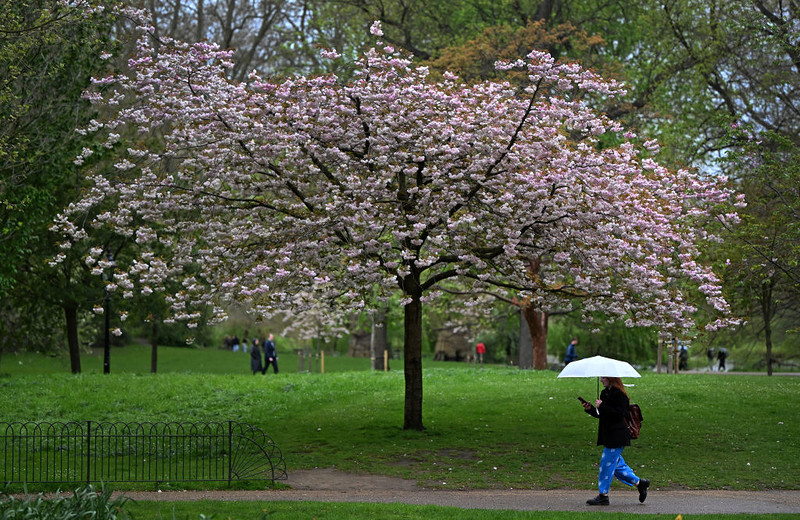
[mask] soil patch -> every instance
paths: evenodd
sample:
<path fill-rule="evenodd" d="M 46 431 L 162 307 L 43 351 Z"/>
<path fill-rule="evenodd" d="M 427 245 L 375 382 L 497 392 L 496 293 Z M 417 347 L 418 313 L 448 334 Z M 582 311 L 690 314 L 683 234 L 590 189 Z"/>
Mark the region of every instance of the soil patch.
<path fill-rule="evenodd" d="M 290 472 L 287 480 L 280 482 L 289 485 L 292 489 L 297 490 L 342 491 L 357 491 L 361 492 L 374 490 L 387 491 L 415 491 L 423 489 L 414 481 L 393 477 L 377 475 L 366 475 L 346 473 L 329 468 L 309 470 L 295 470 Z"/>

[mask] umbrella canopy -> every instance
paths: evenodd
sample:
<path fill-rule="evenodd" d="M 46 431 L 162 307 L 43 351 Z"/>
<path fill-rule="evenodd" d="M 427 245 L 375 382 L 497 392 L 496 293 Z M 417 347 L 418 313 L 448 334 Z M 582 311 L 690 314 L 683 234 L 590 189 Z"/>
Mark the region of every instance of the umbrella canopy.
<path fill-rule="evenodd" d="M 601 356 L 596 356 L 571 362 L 559 373 L 558 378 L 567 377 L 632 377 L 637 378 L 642 377 L 629 363 Z"/>

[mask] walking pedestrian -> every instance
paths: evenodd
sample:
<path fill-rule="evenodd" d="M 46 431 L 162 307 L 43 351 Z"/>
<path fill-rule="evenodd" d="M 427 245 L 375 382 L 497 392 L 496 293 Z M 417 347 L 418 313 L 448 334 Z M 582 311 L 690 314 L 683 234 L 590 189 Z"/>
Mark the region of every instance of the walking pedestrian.
<path fill-rule="evenodd" d="M 484 344 L 482 342 L 478 342 L 476 346 L 476 364 L 480 364 L 482 367 L 484 360 L 484 356 L 486 352 L 486 348 Z"/>
<path fill-rule="evenodd" d="M 586 400 L 580 399 L 587 414 L 599 419 L 597 445 L 604 447 L 601 458 L 599 471 L 598 486 L 599 494 L 594 498 L 586 501 L 588 505 L 609 505 L 609 490 L 614 477 L 626 485 L 637 488 L 639 495 L 639 503 L 645 501 L 650 483 L 648 479 L 640 479 L 627 464 L 622 456 L 623 449 L 630 444 L 630 435 L 625 420 L 628 416 L 629 398 L 620 378 L 612 377 L 601 377 L 600 380 L 604 388 L 594 406 Z"/>
<path fill-rule="evenodd" d="M 578 359 L 576 348 L 578 341 L 577 337 L 572 339 L 566 350 L 564 361 L 565 366 L 569 364 L 569 363 Z"/>
<path fill-rule="evenodd" d="M 276 349 L 274 341 L 274 335 L 269 333 L 268 340 L 263 344 L 264 352 L 265 362 L 262 374 L 266 374 L 268 369 L 271 364 L 276 375 L 278 372 L 278 366 L 277 362 L 278 358 Z"/>
<path fill-rule="evenodd" d="M 688 347 L 682 344 L 679 348 L 679 370 L 688 370 Z"/>
<path fill-rule="evenodd" d="M 712 372 L 714 368 L 714 364 L 715 354 L 713 347 L 708 347 L 707 351 L 708 365 L 709 372 Z"/>
<path fill-rule="evenodd" d="M 250 354 L 251 360 L 251 369 L 254 375 L 258 373 L 262 373 L 263 371 L 261 351 L 258 338 L 254 338 Z"/>
<path fill-rule="evenodd" d="M 717 354 L 717 358 L 719 362 L 718 368 L 718 372 L 727 371 L 726 366 L 726 358 L 728 357 L 728 353 L 727 349 L 723 347 L 719 349 Z"/>

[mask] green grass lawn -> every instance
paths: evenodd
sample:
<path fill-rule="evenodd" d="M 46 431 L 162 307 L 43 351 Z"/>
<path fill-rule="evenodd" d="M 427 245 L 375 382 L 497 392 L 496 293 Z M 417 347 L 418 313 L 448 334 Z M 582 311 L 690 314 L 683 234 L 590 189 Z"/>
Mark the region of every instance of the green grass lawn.
<path fill-rule="evenodd" d="M 327 357 L 325 374 L 293 372 L 283 355 L 284 369 L 279 375 L 253 376 L 247 372 L 247 355 L 218 350 L 161 349 L 161 373 L 149 375 L 149 348 L 114 349 L 111 375 L 103 375 L 95 360 L 84 357 L 85 373 L 78 375 L 48 369 L 59 364 L 58 359 L 4 356 L 0 380 L 0 417 L 8 421 L 231 421 L 247 422 L 269 433 L 284 453 L 288 471 L 318 467 L 412 478 L 427 486 L 443 488 L 592 488 L 600 449 L 595 446 L 597 423 L 583 412 L 575 396 L 595 397 L 595 379 L 557 379 L 554 372 L 523 371 L 506 367 L 471 368 L 464 364 L 426 364 L 424 375 L 424 432 L 403 431 L 403 371 L 336 371 L 337 362 L 366 364 L 367 360 Z M 693 374 L 671 375 L 646 373 L 628 392 L 642 407 L 645 419 L 642 437 L 626 450 L 626 461 L 661 488 L 799 489 L 800 455 L 796 439 L 800 438 L 800 378 Z"/>
<path fill-rule="evenodd" d="M 595 512 L 541 512 L 482 510 L 475 509 L 469 510 L 450 507 L 409 505 L 403 504 L 370 504 L 303 502 L 231 502 L 203 501 L 194 503 L 143 502 L 129 505 L 126 509 L 136 518 L 169 519 L 196 519 L 201 514 L 227 520 L 312 519 L 338 520 L 367 519 L 395 520 L 404 519 L 447 520 L 605 520 L 611 518 L 618 520 L 671 520 L 676 517 L 669 515 L 628 514 Z M 700 519 L 707 520 L 793 520 L 798 516 L 785 514 L 781 515 L 682 515 L 683 520 Z"/>
<path fill-rule="evenodd" d="M 389 372 L 368 372 L 368 360 L 326 356 L 326 373 L 298 373 L 297 358 L 281 355 L 281 374 L 250 375 L 247 355 L 218 350 L 161 348 L 158 374 L 149 374 L 149 348 L 126 346 L 112 351 L 112 374 L 103 376 L 101 356 L 83 356 L 84 374 L 70 375 L 63 360 L 29 355 L 4 355 L 0 372 L 0 416 L 5 421 L 237 421 L 249 423 L 267 432 L 282 450 L 289 471 L 319 467 L 415 479 L 426 486 L 444 489 L 497 488 L 594 488 L 600 449 L 595 444 L 597 423 L 583 412 L 575 396 L 594 398 L 597 389 L 595 379 L 557 379 L 555 372 L 520 371 L 514 368 L 493 366 L 477 369 L 464 364 L 424 362 L 424 421 L 427 431 L 403 431 L 403 363 L 395 359 Z M 642 407 L 645 419 L 641 438 L 626 450 L 626 460 L 659 489 L 800 489 L 800 450 L 796 441 L 800 436 L 800 378 L 695 374 L 672 375 L 645 373 L 628 392 Z M 169 504 L 144 502 L 130 506 L 137 518 L 193 518 L 211 513 L 226 518 L 259 518 L 266 507 L 270 518 L 478 518 L 567 518 L 566 514 L 468 511 L 429 507 L 370 504 L 220 503 Z M 158 483 L 161 489 L 205 488 L 213 483 Z M 149 484 L 116 484 L 117 489 L 148 489 Z M 570 518 L 593 519 L 598 513 L 570 514 Z"/>
<path fill-rule="evenodd" d="M 208 373 L 223 374 L 250 374 L 250 357 L 247 353 L 211 348 L 163 347 L 158 347 L 158 373 L 177 372 Z M 65 355 L 57 356 L 47 356 L 31 353 L 10 354 L 5 353 L 0 360 L 0 375 L 10 375 L 60 373 L 70 372 L 69 358 Z M 142 345 L 132 345 L 124 347 L 112 347 L 110 353 L 111 374 L 134 373 L 144 374 L 150 373 L 151 361 L 151 347 Z M 324 357 L 325 372 L 368 371 L 370 367 L 369 359 L 329 354 Z M 82 373 L 103 372 L 103 353 L 101 348 L 90 354 L 84 354 L 81 358 Z M 281 352 L 279 356 L 279 371 L 295 373 L 299 371 L 300 365 L 297 354 L 291 352 Z M 317 373 L 321 372 L 321 359 L 303 358 L 303 371 Z M 402 369 L 402 360 L 390 360 L 390 369 Z M 270 366 L 270 374 L 274 370 Z"/>

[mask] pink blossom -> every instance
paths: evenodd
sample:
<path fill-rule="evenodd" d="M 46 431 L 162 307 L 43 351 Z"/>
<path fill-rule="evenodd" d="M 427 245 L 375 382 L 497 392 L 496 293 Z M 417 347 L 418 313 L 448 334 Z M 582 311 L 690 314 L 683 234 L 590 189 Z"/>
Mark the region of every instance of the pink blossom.
<path fill-rule="evenodd" d="M 437 297 L 446 284 L 457 284 L 462 292 L 484 293 L 489 287 L 509 297 L 527 298 L 540 309 L 566 308 L 581 297 L 587 319 L 594 313 L 675 333 L 693 329 L 695 307 L 684 293 L 689 287 L 722 316 L 716 327 L 731 318 L 716 275 L 701 260 L 700 245 L 717 239 L 701 226 L 730 195 L 724 179 L 703 178 L 690 171 L 671 171 L 652 158 L 658 143 L 637 144 L 634 135 L 585 104 L 583 91 L 605 96 L 624 96 L 624 87 L 571 63 L 559 63 L 542 51 L 498 68 L 524 70 L 531 79 L 523 94 L 504 81 L 462 86 L 451 73 L 440 83 L 428 79 L 428 71 L 388 46 L 373 47 L 355 61 L 353 79 L 345 82 L 332 75 L 266 81 L 253 72 L 245 85 L 228 80 L 232 54 L 207 43 L 187 44 L 163 38 L 156 52 L 144 29 L 137 53 L 130 58 L 131 74 L 96 81 L 89 98 L 110 116 L 83 131 L 107 133 L 113 142 L 137 131 L 143 138 L 115 148 L 117 171 L 102 171 L 82 199 L 74 202 L 54 224 L 70 242 L 87 239 L 82 222 L 131 238 L 142 250 L 140 257 L 117 267 L 123 289 L 149 295 L 174 283 L 181 289 L 168 294 L 174 319 L 196 324 L 198 307 L 212 306 L 220 320 L 225 316 L 220 302 L 244 302 L 266 316 L 303 309 L 319 320 L 323 310 L 367 308 L 386 295 L 401 294 L 404 305 Z M 163 134 L 163 148 L 146 148 L 148 132 Z M 603 148 L 598 138 L 613 132 L 620 144 Z M 102 272 L 99 258 L 92 254 L 87 264 Z M 115 211 L 97 212 L 106 201 L 114 201 Z M 541 260 L 537 273 L 530 272 L 530 259 Z M 92 153 L 85 149 L 76 160 L 84 162 Z M 370 31 L 382 36 L 379 22 Z M 339 331 L 334 319 L 325 326 Z"/>

